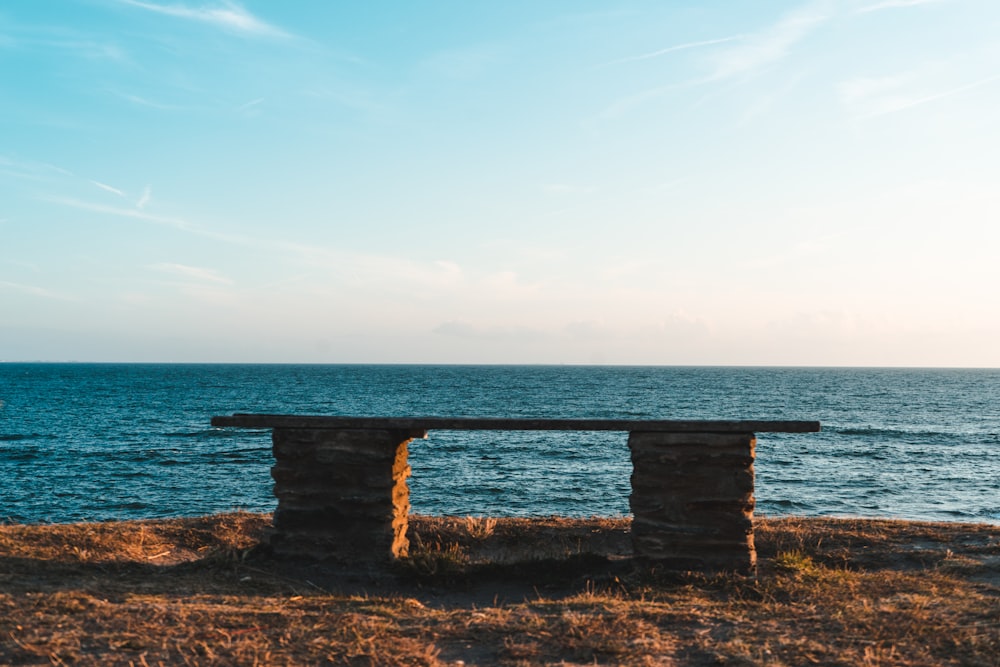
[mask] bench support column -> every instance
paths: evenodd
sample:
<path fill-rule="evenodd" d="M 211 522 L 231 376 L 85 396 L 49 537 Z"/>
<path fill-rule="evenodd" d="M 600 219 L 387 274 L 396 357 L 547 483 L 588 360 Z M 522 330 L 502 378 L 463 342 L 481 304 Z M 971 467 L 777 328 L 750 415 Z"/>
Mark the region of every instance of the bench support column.
<path fill-rule="evenodd" d="M 632 534 L 634 552 L 641 561 L 675 570 L 685 569 L 750 572 L 756 565 L 752 520 L 754 505 L 754 467 L 755 434 L 630 432 L 629 444 L 633 466 L 630 506 L 633 515 Z"/>
<path fill-rule="evenodd" d="M 357 564 L 385 563 L 407 555 L 408 543 L 406 536 L 409 508 L 409 490 L 405 481 L 411 470 L 407 462 L 408 444 L 414 436 L 425 437 L 425 432 L 399 430 L 274 428 L 272 439 L 276 464 L 271 470 L 278 502 L 270 544 L 276 555 L 335 561 Z"/>

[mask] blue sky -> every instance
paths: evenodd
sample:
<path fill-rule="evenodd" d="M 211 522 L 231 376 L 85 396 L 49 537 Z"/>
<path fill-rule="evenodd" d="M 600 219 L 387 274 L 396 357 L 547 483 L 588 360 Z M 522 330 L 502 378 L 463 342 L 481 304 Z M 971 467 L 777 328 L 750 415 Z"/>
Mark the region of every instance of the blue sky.
<path fill-rule="evenodd" d="M 9 0 L 0 14 L 0 360 L 1000 366 L 1000 129 L 1000 4 L 990 0 L 667 1 L 425 2 L 169 2 L 165 0 Z"/>

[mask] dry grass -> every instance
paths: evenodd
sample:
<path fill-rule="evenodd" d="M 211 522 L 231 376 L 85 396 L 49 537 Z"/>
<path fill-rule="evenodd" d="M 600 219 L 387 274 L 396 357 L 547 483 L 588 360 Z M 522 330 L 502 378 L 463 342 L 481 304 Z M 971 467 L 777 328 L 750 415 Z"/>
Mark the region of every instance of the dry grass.
<path fill-rule="evenodd" d="M 486 664 L 769 665 L 1000 665 L 1000 526 L 821 519 L 757 520 L 759 569 L 757 578 L 634 571 L 628 557 L 628 520 L 412 518 L 413 560 L 392 572 L 345 571 L 329 566 L 274 562 L 256 548 L 269 518 L 246 513 L 192 519 L 57 526 L 0 526 L 0 664 L 307 664 L 392 665 Z"/>

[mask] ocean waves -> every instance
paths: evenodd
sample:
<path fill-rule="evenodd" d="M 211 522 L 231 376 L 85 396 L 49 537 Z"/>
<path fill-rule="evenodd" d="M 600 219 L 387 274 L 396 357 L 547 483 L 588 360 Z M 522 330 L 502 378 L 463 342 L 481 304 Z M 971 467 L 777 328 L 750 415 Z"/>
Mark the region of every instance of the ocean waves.
<path fill-rule="evenodd" d="M 811 434 L 758 434 L 756 505 L 760 514 L 844 515 L 1000 522 L 995 490 L 1000 487 L 1000 371 L 844 369 L 523 367 L 0 364 L 0 520 L 41 522 L 199 515 L 235 508 L 272 511 L 270 432 L 266 431 L 211 428 L 211 415 L 245 412 L 387 416 L 456 416 L 652 419 L 819 419 L 824 430 Z M 625 433 L 431 432 L 429 438 L 410 443 L 411 501 L 414 512 L 433 514 L 532 516 L 626 515 L 631 467 Z"/>

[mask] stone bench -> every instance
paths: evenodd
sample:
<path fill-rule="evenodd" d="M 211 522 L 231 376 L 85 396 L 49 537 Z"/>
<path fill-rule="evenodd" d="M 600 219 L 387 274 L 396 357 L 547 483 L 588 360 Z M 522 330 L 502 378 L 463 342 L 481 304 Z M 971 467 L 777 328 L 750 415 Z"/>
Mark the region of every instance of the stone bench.
<path fill-rule="evenodd" d="M 211 418 L 213 427 L 271 428 L 275 463 L 271 473 L 278 502 L 270 544 L 277 555 L 349 562 L 383 564 L 408 555 L 408 443 L 415 438 L 425 438 L 429 430 L 459 430 L 626 431 L 633 465 L 630 502 L 634 554 L 638 559 L 670 569 L 752 571 L 756 562 L 753 533 L 755 433 L 760 432 L 817 432 L 821 425 L 814 421 L 701 421 L 645 420 L 338 417 L 262 414 L 239 414 Z"/>

